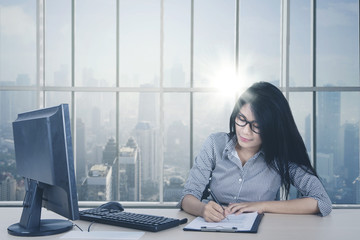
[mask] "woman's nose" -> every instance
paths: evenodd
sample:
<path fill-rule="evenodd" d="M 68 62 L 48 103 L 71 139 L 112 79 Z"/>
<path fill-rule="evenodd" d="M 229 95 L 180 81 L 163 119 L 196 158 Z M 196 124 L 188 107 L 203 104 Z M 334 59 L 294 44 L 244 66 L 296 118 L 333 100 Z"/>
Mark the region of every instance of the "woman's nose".
<path fill-rule="evenodd" d="M 252 133 L 252 131 L 249 123 L 247 123 L 243 128 L 243 132 L 248 134 L 251 133 Z"/>

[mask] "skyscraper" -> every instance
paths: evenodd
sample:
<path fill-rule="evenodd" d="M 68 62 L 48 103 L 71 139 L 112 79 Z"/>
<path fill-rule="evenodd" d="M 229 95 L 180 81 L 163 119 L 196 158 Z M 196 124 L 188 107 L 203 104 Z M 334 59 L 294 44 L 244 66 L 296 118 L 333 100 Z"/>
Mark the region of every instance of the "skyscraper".
<path fill-rule="evenodd" d="M 10 173 L 4 172 L 0 174 L 0 200 L 3 201 L 13 201 L 17 200 L 16 197 L 16 190 L 17 184 L 15 179 Z"/>
<path fill-rule="evenodd" d="M 120 200 L 133 201 L 139 201 L 140 191 L 141 185 L 139 179 L 140 168 L 139 155 L 139 149 L 136 142 L 135 142 L 134 138 L 130 137 L 126 145 L 120 148 L 119 153 L 119 163 L 120 175 L 121 175 L 119 183 L 120 195 Z"/>
<path fill-rule="evenodd" d="M 140 183 L 141 185 L 140 200 L 154 200 L 159 197 L 156 193 L 156 188 L 159 184 L 160 178 L 159 180 L 160 175 L 159 171 L 161 171 L 159 162 L 157 156 L 158 152 L 155 150 L 157 149 L 156 142 L 156 131 L 151 127 L 149 122 L 139 122 L 136 126 L 134 132 L 135 137 L 139 148 L 140 154 Z"/>
<path fill-rule="evenodd" d="M 317 151 L 323 153 L 330 154 L 334 154 L 334 159 L 339 159 L 339 153 L 338 148 L 340 129 L 340 110 L 341 96 L 339 92 L 318 92 L 318 102 L 317 125 Z"/>
<path fill-rule="evenodd" d="M 114 138 L 112 136 L 108 141 L 103 151 L 103 155 L 102 159 L 104 164 L 106 164 L 110 166 L 112 166 L 116 157 L 117 153 L 117 146 Z"/>
<path fill-rule="evenodd" d="M 78 118 L 76 121 L 76 171 L 77 183 L 80 184 L 85 178 L 87 174 L 86 152 L 85 147 L 85 125 L 82 119 Z"/>
<path fill-rule="evenodd" d="M 171 77 L 170 75 L 171 81 L 171 87 L 183 87 L 185 84 L 185 73 L 181 64 L 179 63 L 174 63 L 171 69 Z"/>
<path fill-rule="evenodd" d="M 12 110 L 14 114 L 14 118 L 19 113 L 27 111 L 32 110 L 37 107 L 36 106 L 36 93 L 29 91 L 20 91 L 12 93 L 12 101 L 13 99 L 12 105 L 14 106 Z M 16 79 L 16 85 L 21 86 L 28 86 L 32 83 L 28 74 L 18 74 L 17 78 Z"/>
<path fill-rule="evenodd" d="M 93 201 L 110 201 L 112 196 L 112 167 L 102 164 L 94 164 L 90 169 L 88 175 L 86 179 L 83 183 L 81 189 L 81 199 Z"/>
<path fill-rule="evenodd" d="M 55 86 L 62 86 L 70 84 L 69 75 L 69 66 L 67 65 L 62 64 L 59 70 L 54 72 L 54 82 Z"/>
<path fill-rule="evenodd" d="M 344 187 L 344 180 L 342 176 L 343 168 L 343 159 L 339 152 L 340 146 L 340 110 L 341 96 L 339 92 L 318 92 L 317 120 L 316 129 L 317 130 L 316 139 L 317 164 L 316 168 L 318 169 L 320 177 L 327 180 L 327 184 L 326 187 L 330 197 L 333 202 L 341 201 L 343 200 L 338 198 L 339 193 Z"/>
<path fill-rule="evenodd" d="M 157 94 L 153 93 L 140 93 L 139 96 L 139 107 L 138 118 L 138 122 L 149 122 L 151 126 L 156 127 L 157 123 L 156 118 L 157 120 L 158 108 L 156 105 L 157 101 L 156 96 L 157 98 Z M 149 84 L 145 84 L 140 87 L 153 87 L 153 85 Z"/>
<path fill-rule="evenodd" d="M 119 179 L 118 181 L 119 175 L 119 168 L 117 156 L 117 143 L 116 143 L 114 138 L 112 136 L 108 141 L 102 153 L 102 163 L 105 165 L 112 166 L 113 171 L 112 172 L 112 199 L 117 200 L 118 200 L 118 187 Z"/>
<path fill-rule="evenodd" d="M 357 123 L 346 123 L 344 126 L 344 137 L 343 141 L 344 145 L 343 150 L 344 148 L 344 153 L 343 157 L 344 161 L 344 166 L 346 170 L 347 168 L 347 177 L 349 182 L 353 183 L 359 176 L 359 124 Z"/>
<path fill-rule="evenodd" d="M 0 107 L 1 111 L 0 118 L 0 126 L 4 126 L 5 124 L 9 124 L 15 119 L 11 119 L 11 118 L 14 114 L 12 112 L 12 106 L 10 103 L 14 100 L 12 95 L 11 92 L 5 91 L 1 91 L 0 94 Z M 2 82 L 2 85 L 5 86 L 9 86 L 14 85 L 14 82 Z"/>

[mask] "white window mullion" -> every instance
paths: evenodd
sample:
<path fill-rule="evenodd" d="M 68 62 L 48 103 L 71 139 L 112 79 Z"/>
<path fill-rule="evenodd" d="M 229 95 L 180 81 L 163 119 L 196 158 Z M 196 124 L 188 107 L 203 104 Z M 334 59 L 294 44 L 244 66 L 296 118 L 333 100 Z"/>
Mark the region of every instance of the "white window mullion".
<path fill-rule="evenodd" d="M 159 126 L 160 124 L 159 133 L 159 148 L 160 146 L 159 153 L 161 154 L 158 154 L 160 163 L 159 164 L 160 168 L 159 171 L 159 199 L 160 203 L 163 203 L 164 199 L 164 185 L 163 187 L 164 181 L 164 151 L 165 147 L 164 146 L 165 142 L 164 135 L 165 137 L 164 130 L 165 132 L 164 121 L 164 86 L 164 75 L 163 71 L 164 45 L 164 0 L 161 0 L 160 3 L 160 70 L 160 94 L 160 121 Z"/>
<path fill-rule="evenodd" d="M 36 91 L 37 100 L 36 107 L 40 108 L 45 106 L 45 95 L 43 91 L 43 88 L 45 85 L 44 79 L 45 75 L 44 70 L 45 72 L 45 15 L 45 4 L 44 0 L 37 0 L 36 25 Z"/>
<path fill-rule="evenodd" d="M 282 0 L 281 3 L 281 44 L 280 49 L 281 53 L 280 60 L 280 83 L 281 87 L 284 87 L 285 91 L 286 98 L 289 99 L 289 90 L 288 92 L 289 84 L 289 55 L 290 33 L 290 29 L 289 25 L 290 21 L 290 4 L 289 0 Z"/>
<path fill-rule="evenodd" d="M 311 53 L 310 51 L 311 56 L 310 60 L 312 87 L 315 88 L 316 86 L 316 0 L 312 0 L 311 3 L 311 36 Z M 316 141 L 316 93 L 317 91 L 314 90 L 312 96 L 313 109 L 312 116 L 311 147 L 311 155 L 312 163 L 315 169 L 316 169 L 316 152 L 317 150 Z"/>

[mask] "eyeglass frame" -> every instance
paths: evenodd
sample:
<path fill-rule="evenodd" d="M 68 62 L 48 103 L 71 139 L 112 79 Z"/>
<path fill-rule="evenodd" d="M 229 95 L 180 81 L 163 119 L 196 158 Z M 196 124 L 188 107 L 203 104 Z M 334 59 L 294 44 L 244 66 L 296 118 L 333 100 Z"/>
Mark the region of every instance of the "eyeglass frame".
<path fill-rule="evenodd" d="M 250 125 L 250 129 L 256 134 L 260 134 L 260 128 L 256 127 L 254 127 L 253 123 L 257 123 L 257 121 L 253 120 L 255 121 L 248 121 L 246 117 L 242 114 L 240 113 L 238 114 L 237 114 L 234 121 L 236 125 L 241 126 L 239 127 L 244 127 L 248 124 Z M 242 122 L 245 122 L 245 124 L 241 124 L 237 123 L 236 119 L 237 119 Z M 255 131 L 254 128 L 258 130 L 259 131 Z M 239 118 L 242 117 L 243 119 L 243 120 Z"/>

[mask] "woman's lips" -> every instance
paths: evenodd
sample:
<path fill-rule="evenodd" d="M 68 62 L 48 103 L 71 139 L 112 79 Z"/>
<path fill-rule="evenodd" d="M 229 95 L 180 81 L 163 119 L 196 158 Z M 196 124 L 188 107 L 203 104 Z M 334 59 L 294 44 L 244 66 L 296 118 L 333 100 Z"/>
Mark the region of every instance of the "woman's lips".
<path fill-rule="evenodd" d="M 250 142 L 251 140 L 240 136 L 240 140 L 243 142 Z"/>

